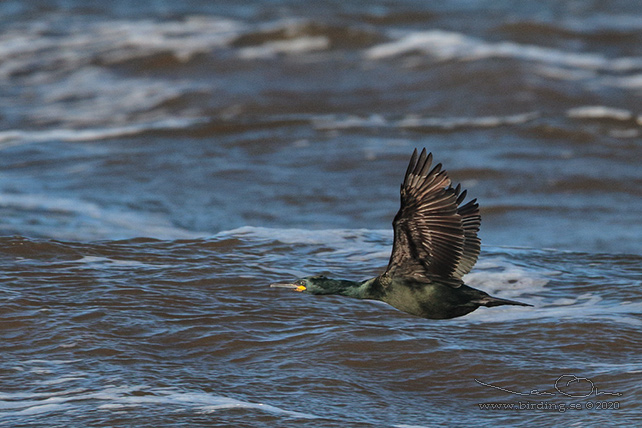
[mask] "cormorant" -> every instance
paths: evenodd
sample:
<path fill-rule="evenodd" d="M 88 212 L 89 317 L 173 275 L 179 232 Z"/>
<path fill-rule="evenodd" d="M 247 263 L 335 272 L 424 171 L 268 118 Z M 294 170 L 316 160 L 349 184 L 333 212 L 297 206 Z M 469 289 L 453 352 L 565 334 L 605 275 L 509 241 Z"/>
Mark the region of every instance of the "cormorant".
<path fill-rule="evenodd" d="M 363 281 L 334 280 L 323 276 L 306 277 L 287 284 L 271 284 L 272 287 L 282 287 L 313 294 L 337 294 L 356 298 L 380 300 L 402 311 L 418 316 L 431 319 L 445 319 L 463 316 L 482 306 L 516 305 L 533 306 L 520 302 L 498 298 L 464 284 L 462 277 L 470 271 L 476 262 L 480 251 L 480 240 L 477 235 L 481 221 L 478 204 L 474 199 L 462 205 L 467 190 L 461 191 L 461 186 L 452 187 L 451 181 L 440 163 L 431 169 L 432 153 L 427 155 L 424 148 L 419 156 L 415 148 L 410 160 L 401 189 L 401 206 L 393 221 L 394 237 L 392 252 L 386 271 L 378 277 Z"/>

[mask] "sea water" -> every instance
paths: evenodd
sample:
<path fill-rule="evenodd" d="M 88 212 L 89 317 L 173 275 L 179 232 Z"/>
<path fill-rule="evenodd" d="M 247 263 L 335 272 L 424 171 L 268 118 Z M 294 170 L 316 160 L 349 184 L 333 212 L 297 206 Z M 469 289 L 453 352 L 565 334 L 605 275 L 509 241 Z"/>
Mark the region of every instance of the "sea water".
<path fill-rule="evenodd" d="M 641 187 L 641 122 L 642 19 L 635 3 L 492 2 L 480 0 L 447 2 L 212 2 L 168 3 L 5 1 L 0 4 L 0 422 L 4 426 L 358 426 L 635 425 L 642 421 Z M 416 318 L 378 302 L 302 294 L 268 287 L 269 283 L 315 274 L 358 280 L 378 275 L 387 265 L 403 173 L 414 147 L 426 147 L 482 207 L 482 255 L 465 282 L 497 296 L 531 303 L 534 307 L 481 308 L 463 318 L 439 321 Z"/>

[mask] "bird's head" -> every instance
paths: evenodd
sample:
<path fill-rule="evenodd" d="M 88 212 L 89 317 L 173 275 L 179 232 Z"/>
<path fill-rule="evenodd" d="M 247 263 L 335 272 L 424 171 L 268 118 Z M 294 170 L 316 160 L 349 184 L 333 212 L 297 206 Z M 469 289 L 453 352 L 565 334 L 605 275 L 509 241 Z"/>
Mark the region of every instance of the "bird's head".
<path fill-rule="evenodd" d="M 270 287 L 285 288 L 294 289 L 292 290 L 314 294 L 344 294 L 344 291 L 355 284 L 351 281 L 337 280 L 330 279 L 322 275 L 318 275 L 299 279 L 298 279 L 290 283 L 276 283 L 270 284 Z"/>

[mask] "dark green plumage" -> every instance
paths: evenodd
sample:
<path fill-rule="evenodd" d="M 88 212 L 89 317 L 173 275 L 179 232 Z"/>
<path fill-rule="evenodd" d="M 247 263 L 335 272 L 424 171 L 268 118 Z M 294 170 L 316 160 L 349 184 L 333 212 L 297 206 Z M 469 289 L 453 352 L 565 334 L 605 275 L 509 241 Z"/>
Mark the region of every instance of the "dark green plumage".
<path fill-rule="evenodd" d="M 324 276 L 306 277 L 289 284 L 271 284 L 275 287 L 286 287 L 313 294 L 338 294 L 356 298 L 381 300 L 398 309 L 414 315 L 434 319 L 443 319 L 461 316 L 473 311 L 480 306 L 518 305 L 531 306 L 520 302 L 492 297 L 486 293 L 463 284 L 462 277 L 472 269 L 479 255 L 480 241 L 477 235 L 481 221 L 478 205 L 474 199 L 462 205 L 467 193 L 458 186 L 453 188 L 450 180 L 440 164 L 431 169 L 432 154 L 427 155 L 425 149 L 418 156 L 416 148 L 412 156 L 401 187 L 401 207 L 393 221 L 394 239 L 391 257 L 386 271 L 378 277 L 362 282 L 329 279 Z"/>

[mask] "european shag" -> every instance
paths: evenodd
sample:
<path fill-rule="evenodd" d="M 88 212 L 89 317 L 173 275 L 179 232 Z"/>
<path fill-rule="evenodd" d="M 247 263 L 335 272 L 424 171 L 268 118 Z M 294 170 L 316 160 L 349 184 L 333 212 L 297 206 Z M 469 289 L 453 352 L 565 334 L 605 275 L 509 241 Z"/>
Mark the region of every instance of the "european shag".
<path fill-rule="evenodd" d="M 424 148 L 419 156 L 415 148 L 410 160 L 401 188 L 401 206 L 393 221 L 394 237 L 392 252 L 386 271 L 378 277 L 363 281 L 334 280 L 323 276 L 306 277 L 287 284 L 271 284 L 272 287 L 282 287 L 312 294 L 337 294 L 356 298 L 380 300 L 402 311 L 418 316 L 431 319 L 445 319 L 463 316 L 482 306 L 516 305 L 532 306 L 521 302 L 493 297 L 483 291 L 467 286 L 461 278 L 474 267 L 480 251 L 480 240 L 477 235 L 481 221 L 478 205 L 475 198 L 462 205 L 467 193 L 458 185 L 453 188 L 449 176 L 439 163 L 431 170 L 432 154 L 427 154 Z"/>

